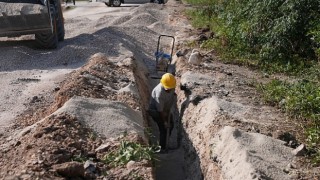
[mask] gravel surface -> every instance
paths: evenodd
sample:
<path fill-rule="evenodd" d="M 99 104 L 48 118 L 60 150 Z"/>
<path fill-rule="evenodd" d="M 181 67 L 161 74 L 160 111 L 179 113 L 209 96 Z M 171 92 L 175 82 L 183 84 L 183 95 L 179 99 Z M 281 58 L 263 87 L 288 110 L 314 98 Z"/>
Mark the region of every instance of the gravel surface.
<path fill-rule="evenodd" d="M 36 50 L 32 36 L 24 36 L 16 38 L 0 38 L 0 52 L 1 56 L 0 63 L 0 83 L 4 88 L 0 94 L 0 99 L 5 100 L 0 106 L 0 133 L 4 134 L 9 131 L 8 127 L 14 124 L 15 117 L 23 112 L 28 107 L 24 106 L 29 103 L 34 96 L 50 96 L 50 94 L 66 74 L 82 66 L 92 55 L 100 52 L 105 54 L 111 58 L 128 55 L 128 49 L 132 52 L 135 57 L 145 61 L 151 66 L 153 66 L 153 54 L 155 51 L 158 33 L 146 27 L 155 23 L 162 24 L 162 20 L 166 19 L 167 15 L 162 12 L 156 12 L 163 7 L 156 4 L 146 4 L 139 7 L 122 7 L 114 9 L 105 7 L 104 3 L 89 3 L 78 3 L 80 7 L 72 8 L 66 8 L 64 15 L 65 19 L 66 37 L 65 41 L 59 44 L 58 50 Z M 143 22 L 140 18 L 144 18 Z"/>

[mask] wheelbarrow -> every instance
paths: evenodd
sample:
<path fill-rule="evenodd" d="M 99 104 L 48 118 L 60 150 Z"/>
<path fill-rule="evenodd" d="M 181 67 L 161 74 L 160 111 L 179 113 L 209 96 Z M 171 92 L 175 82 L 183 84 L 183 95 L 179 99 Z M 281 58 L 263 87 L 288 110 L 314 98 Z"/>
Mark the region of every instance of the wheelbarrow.
<path fill-rule="evenodd" d="M 155 53 L 156 61 L 156 71 L 159 72 L 168 72 L 168 68 L 171 63 L 172 59 L 173 51 L 174 47 L 175 39 L 173 36 L 165 35 L 160 35 L 158 39 L 157 48 L 157 49 Z M 171 43 L 170 44 L 160 43 L 164 41 L 164 38 L 169 39 L 167 38 L 172 39 Z M 171 51 L 170 53 L 166 52 L 164 51 Z"/>

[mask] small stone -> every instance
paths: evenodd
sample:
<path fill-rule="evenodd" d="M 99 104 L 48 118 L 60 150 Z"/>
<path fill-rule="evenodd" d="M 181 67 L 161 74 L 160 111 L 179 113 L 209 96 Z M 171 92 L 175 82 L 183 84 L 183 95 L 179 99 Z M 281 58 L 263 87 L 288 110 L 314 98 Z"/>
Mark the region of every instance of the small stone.
<path fill-rule="evenodd" d="M 74 177 L 83 177 L 84 175 L 84 168 L 82 163 L 73 161 L 74 162 L 68 162 L 60 164 L 56 164 L 51 167 L 59 174 L 63 176 L 71 178 Z"/>
<path fill-rule="evenodd" d="M 84 165 L 85 166 L 83 166 L 86 172 L 90 174 L 94 173 L 96 171 L 96 167 L 95 163 L 91 160 L 87 160 Z"/>
<path fill-rule="evenodd" d="M 188 60 L 188 62 L 189 64 L 198 65 L 202 62 L 202 58 L 201 57 L 200 52 L 199 52 L 195 49 L 194 49 L 191 54 Z"/>
<path fill-rule="evenodd" d="M 134 167 L 136 163 L 135 161 L 129 161 L 126 166 L 128 168 L 126 169 L 130 169 L 134 168 Z"/>
<path fill-rule="evenodd" d="M 287 167 L 283 169 L 283 173 L 284 172 L 288 174 L 290 172 L 290 168 Z"/>
<path fill-rule="evenodd" d="M 110 143 L 106 143 L 108 144 L 104 144 L 100 145 L 96 150 L 95 148 L 95 152 L 101 152 L 99 153 L 104 152 L 108 151 L 108 150 L 111 146 L 110 147 Z"/>
<path fill-rule="evenodd" d="M 293 154 L 296 156 L 301 156 L 305 155 L 306 151 L 306 148 L 304 144 L 301 144 L 301 145 L 297 147 L 297 148 L 292 151 L 292 155 Z"/>

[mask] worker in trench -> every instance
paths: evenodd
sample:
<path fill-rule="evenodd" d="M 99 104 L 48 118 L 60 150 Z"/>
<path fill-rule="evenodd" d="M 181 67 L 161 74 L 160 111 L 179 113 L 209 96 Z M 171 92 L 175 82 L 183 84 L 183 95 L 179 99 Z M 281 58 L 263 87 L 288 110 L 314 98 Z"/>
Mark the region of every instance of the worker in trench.
<path fill-rule="evenodd" d="M 162 77 L 159 84 L 152 90 L 150 102 L 148 111 L 150 115 L 157 124 L 159 129 L 160 136 L 159 138 L 159 142 L 161 147 L 161 151 L 159 152 L 167 152 L 167 147 L 168 136 L 170 135 L 173 128 L 173 123 L 172 116 L 170 113 L 170 111 L 176 101 L 175 86 L 176 88 L 176 80 L 174 76 L 170 73 L 165 73 Z M 168 135 L 167 131 L 169 131 Z"/>

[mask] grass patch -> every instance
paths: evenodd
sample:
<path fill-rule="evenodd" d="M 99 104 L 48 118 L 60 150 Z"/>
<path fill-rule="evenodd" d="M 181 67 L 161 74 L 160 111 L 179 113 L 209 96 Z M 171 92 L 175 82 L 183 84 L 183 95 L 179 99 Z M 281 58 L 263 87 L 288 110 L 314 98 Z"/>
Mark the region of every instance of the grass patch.
<path fill-rule="evenodd" d="M 125 141 L 121 141 L 119 148 L 105 155 L 104 160 L 104 162 L 111 165 L 116 167 L 119 166 L 127 164 L 130 161 L 138 161 L 147 160 L 153 162 L 156 160 L 155 155 L 155 153 L 159 151 L 159 147 L 153 147 L 142 145 L 138 143 Z"/>
<path fill-rule="evenodd" d="M 303 80 L 293 83 L 284 82 L 279 80 L 274 80 L 269 83 L 265 84 L 259 84 L 258 88 L 262 93 L 264 100 L 270 104 L 279 107 L 285 111 L 289 115 L 295 119 L 300 122 L 305 130 L 306 140 L 310 152 L 313 151 L 312 156 L 312 160 L 314 164 L 320 164 L 320 99 L 320 86 L 319 82 Z"/>

